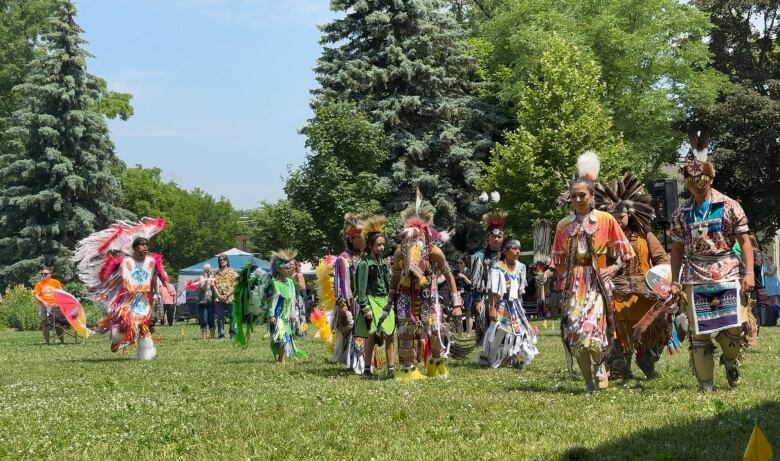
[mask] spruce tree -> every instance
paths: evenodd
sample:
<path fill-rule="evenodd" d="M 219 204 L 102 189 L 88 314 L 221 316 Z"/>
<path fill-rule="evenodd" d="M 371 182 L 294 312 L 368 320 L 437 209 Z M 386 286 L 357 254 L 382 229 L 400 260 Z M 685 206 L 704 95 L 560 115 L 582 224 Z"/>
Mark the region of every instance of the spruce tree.
<path fill-rule="evenodd" d="M 374 122 L 383 127 L 391 142 L 389 157 L 380 168 L 380 174 L 389 184 L 385 207 L 387 213 L 394 214 L 403 209 L 413 197 L 415 188 L 419 187 L 425 197 L 436 209 L 436 221 L 439 226 L 456 227 L 459 232 L 455 242 L 464 249 L 468 233 L 478 227 L 474 211 L 475 185 L 482 163 L 491 145 L 490 133 L 475 93 L 474 73 L 476 65 L 461 28 L 439 0 L 332 0 L 331 9 L 344 15 L 322 27 L 324 51 L 315 69 L 321 87 L 314 92 L 318 98 L 349 99 Z"/>
<path fill-rule="evenodd" d="M 31 282 L 42 265 L 52 266 L 59 279 L 68 280 L 74 276 L 69 259 L 73 247 L 79 239 L 125 214 L 117 205 L 122 197 L 119 183 L 110 170 L 118 164 L 103 116 L 90 110 L 99 96 L 96 78 L 86 71 L 86 60 L 89 55 L 83 48 L 82 30 L 75 21 L 76 9 L 69 1 L 62 1 L 52 19 L 50 32 L 44 35 L 39 52 L 24 83 L 15 88 L 25 100 L 23 106 L 8 119 L 4 136 L 5 148 L 0 159 L 0 175 L 3 179 L 3 186 L 0 190 L 0 287 Z"/>

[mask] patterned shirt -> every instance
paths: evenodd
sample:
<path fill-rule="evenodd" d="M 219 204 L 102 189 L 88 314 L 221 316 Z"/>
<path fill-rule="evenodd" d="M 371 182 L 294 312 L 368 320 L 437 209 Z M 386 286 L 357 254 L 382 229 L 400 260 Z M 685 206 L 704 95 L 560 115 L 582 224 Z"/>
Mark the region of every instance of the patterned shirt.
<path fill-rule="evenodd" d="M 237 272 L 233 269 L 229 267 L 224 267 L 226 268 L 219 269 L 215 278 L 215 287 L 222 298 L 227 293 L 232 291 L 238 276 Z M 234 295 L 232 294 L 225 300 L 222 302 L 229 303 L 233 303 L 234 299 Z"/>
<path fill-rule="evenodd" d="M 673 213 L 670 234 L 673 241 L 684 245 L 684 259 L 680 274 L 681 283 L 704 281 L 733 280 L 739 278 L 740 261 L 733 250 L 738 235 L 749 231 L 747 218 L 739 203 L 714 189 L 711 189 L 711 198 L 703 202 L 701 206 L 697 207 L 691 198 Z"/>

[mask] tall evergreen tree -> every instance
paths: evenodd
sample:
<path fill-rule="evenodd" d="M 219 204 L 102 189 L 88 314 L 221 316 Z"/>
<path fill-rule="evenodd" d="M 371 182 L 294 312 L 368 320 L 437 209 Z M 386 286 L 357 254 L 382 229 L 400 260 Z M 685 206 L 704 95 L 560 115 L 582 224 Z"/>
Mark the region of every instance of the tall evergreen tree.
<path fill-rule="evenodd" d="M 28 72 L 28 66 L 32 60 L 37 39 L 41 34 L 48 31 L 48 22 L 57 5 L 57 0 L 0 0 L 0 57 L 0 129 L 2 129 L 4 120 L 19 106 L 20 102 L 13 92 L 13 88 L 22 83 Z"/>
<path fill-rule="evenodd" d="M 390 155 L 380 169 L 381 176 L 389 179 L 390 186 L 385 201 L 385 212 L 393 214 L 403 209 L 412 198 L 417 186 L 436 209 L 436 221 L 441 226 L 456 226 L 459 233 L 454 243 L 465 248 L 469 232 L 476 227 L 475 215 L 472 211 L 475 183 L 479 175 L 481 164 L 491 145 L 490 128 L 482 115 L 474 84 L 475 60 L 471 54 L 462 29 L 439 0 L 332 0 L 331 9 L 344 15 L 322 27 L 324 51 L 315 68 L 321 88 L 314 93 L 321 97 L 352 100 L 374 122 L 381 124 L 390 139 Z"/>
<path fill-rule="evenodd" d="M 52 20 L 50 32 L 44 35 L 39 56 L 32 62 L 30 75 L 16 89 L 24 99 L 24 106 L 13 114 L 7 122 L 4 154 L 0 158 L 0 175 L 4 183 L 0 193 L 0 285 L 7 286 L 18 283 L 28 283 L 42 264 L 52 266 L 60 278 L 67 280 L 74 276 L 69 261 L 70 251 L 79 239 L 123 215 L 124 211 L 117 206 L 121 197 L 120 185 L 109 169 L 118 163 L 103 116 L 91 110 L 99 96 L 96 78 L 86 71 L 86 60 L 89 55 L 81 46 L 86 42 L 81 37 L 82 30 L 75 21 L 76 9 L 72 3 L 63 0 Z"/>

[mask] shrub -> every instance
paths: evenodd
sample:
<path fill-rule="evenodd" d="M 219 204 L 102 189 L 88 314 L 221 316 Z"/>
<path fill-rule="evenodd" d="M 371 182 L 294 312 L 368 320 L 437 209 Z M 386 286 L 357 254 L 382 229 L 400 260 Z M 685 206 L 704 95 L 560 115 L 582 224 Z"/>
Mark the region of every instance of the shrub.
<path fill-rule="evenodd" d="M 98 305 L 90 301 L 82 302 L 82 305 L 85 312 L 86 319 L 86 323 L 89 328 L 93 328 L 97 323 L 105 314 L 102 308 Z"/>
<path fill-rule="evenodd" d="M 7 289 L 2 303 L 0 303 L 0 322 L 3 326 L 20 330 L 40 330 L 40 320 L 38 315 L 39 305 L 31 290 L 21 285 Z"/>
<path fill-rule="evenodd" d="M 84 305 L 87 300 L 86 295 L 86 290 L 83 284 L 79 280 L 75 280 L 65 284 L 63 289 L 75 297 Z"/>

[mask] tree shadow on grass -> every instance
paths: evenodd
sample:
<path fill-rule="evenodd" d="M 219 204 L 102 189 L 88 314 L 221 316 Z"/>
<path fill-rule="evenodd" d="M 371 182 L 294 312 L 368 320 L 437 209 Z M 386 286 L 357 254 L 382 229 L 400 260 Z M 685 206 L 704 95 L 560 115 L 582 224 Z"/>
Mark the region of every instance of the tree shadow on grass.
<path fill-rule="evenodd" d="M 741 459 L 756 421 L 763 431 L 776 454 L 780 449 L 780 402 L 766 402 L 744 410 L 734 410 L 729 407 L 727 402 L 718 399 L 719 395 L 714 394 L 711 401 L 703 399 L 695 401 L 704 405 L 714 405 L 719 413 L 715 416 L 698 420 L 685 424 L 679 424 L 641 431 L 624 438 L 600 445 L 592 449 L 577 447 L 569 449 L 560 459 L 564 461 L 643 460 L 663 461 L 684 460 L 730 460 Z M 625 415 L 628 417 L 641 418 L 641 415 Z"/>

